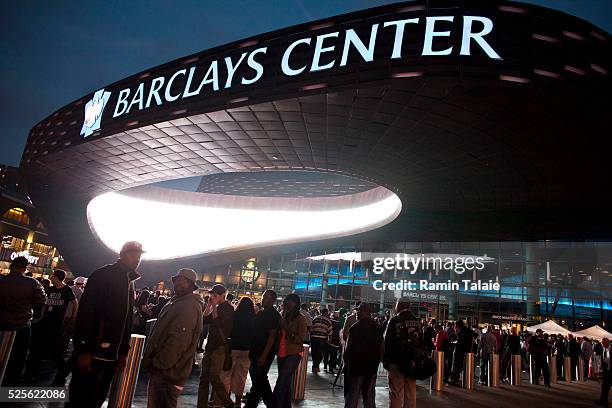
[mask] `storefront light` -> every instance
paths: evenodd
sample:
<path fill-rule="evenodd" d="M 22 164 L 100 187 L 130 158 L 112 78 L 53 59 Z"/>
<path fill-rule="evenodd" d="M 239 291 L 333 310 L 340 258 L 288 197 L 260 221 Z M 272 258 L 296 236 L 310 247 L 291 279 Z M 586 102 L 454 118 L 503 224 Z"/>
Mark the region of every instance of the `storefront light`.
<path fill-rule="evenodd" d="M 270 198 L 270 209 L 250 209 L 226 208 L 179 204 L 142 199 L 114 192 L 109 192 L 94 198 L 89 204 L 87 210 L 90 227 L 104 244 L 116 253 L 124 242 L 134 240 L 141 242 L 146 252 L 142 259 L 156 260 L 173 259 L 190 256 L 225 251 L 244 249 L 267 245 L 292 243 L 346 236 L 380 227 L 394 220 L 401 210 L 401 200 L 394 194 L 390 193 L 380 200 L 359 206 L 325 211 L 324 203 L 319 210 L 274 210 L 274 198 Z"/>

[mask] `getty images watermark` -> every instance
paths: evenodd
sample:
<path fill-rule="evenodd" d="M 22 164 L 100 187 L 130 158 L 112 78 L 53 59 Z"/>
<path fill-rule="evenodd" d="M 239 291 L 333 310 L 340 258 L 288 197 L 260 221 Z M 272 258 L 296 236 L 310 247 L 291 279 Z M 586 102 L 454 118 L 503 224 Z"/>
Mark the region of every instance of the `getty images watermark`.
<path fill-rule="evenodd" d="M 485 267 L 485 262 L 490 262 L 490 258 L 477 256 L 447 255 L 437 255 L 431 256 L 423 254 L 418 255 L 402 254 L 397 254 L 393 257 L 379 257 L 373 258 L 373 274 L 382 275 L 387 270 L 399 270 L 408 271 L 412 276 L 420 269 L 425 270 L 452 271 L 458 275 L 462 275 L 466 272 L 482 271 Z M 491 280 L 486 281 L 465 279 L 459 280 L 448 280 L 444 282 L 434 282 L 424 279 L 415 280 L 403 279 L 395 281 L 386 282 L 381 279 L 373 281 L 374 290 L 416 290 L 439 291 L 455 291 L 461 289 L 479 291 L 496 291 L 500 290 L 500 284 Z"/>

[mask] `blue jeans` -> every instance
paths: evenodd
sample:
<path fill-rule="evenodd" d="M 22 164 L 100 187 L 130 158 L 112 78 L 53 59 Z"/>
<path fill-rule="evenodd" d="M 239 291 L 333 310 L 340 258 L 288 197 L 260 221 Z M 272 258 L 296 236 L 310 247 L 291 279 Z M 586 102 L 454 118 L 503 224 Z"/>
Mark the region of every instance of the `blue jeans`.
<path fill-rule="evenodd" d="M 273 391 L 271 404 L 269 408 L 291 408 L 291 383 L 293 379 L 293 376 L 301 360 L 301 356 L 298 354 L 278 358 L 278 377 Z"/>
<path fill-rule="evenodd" d="M 363 408 L 375 408 L 375 387 L 377 376 L 376 374 L 365 376 L 352 376 L 346 373 L 345 378 L 345 408 L 357 408 L 360 395 L 363 400 Z"/>

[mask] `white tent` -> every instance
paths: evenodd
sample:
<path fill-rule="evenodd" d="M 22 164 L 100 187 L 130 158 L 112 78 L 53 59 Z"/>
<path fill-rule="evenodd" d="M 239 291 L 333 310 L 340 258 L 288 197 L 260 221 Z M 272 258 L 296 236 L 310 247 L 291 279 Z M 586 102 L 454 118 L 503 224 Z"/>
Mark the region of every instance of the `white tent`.
<path fill-rule="evenodd" d="M 533 326 L 527 327 L 527 331 L 531 332 L 535 332 L 540 328 L 544 333 L 553 334 L 558 334 L 565 335 L 572 334 L 572 332 L 564 328 L 552 320 L 545 321 L 546 322 L 539 324 Z"/>
<path fill-rule="evenodd" d="M 604 337 L 612 340 L 612 334 L 607 331 L 599 326 L 595 325 L 587 329 L 582 330 L 574 333 L 575 336 L 593 338 L 601 341 Z"/>

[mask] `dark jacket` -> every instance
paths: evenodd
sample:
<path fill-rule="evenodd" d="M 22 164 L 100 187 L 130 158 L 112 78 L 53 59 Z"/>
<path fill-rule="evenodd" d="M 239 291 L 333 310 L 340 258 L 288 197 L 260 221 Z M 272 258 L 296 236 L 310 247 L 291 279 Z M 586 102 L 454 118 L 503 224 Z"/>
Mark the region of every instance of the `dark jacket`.
<path fill-rule="evenodd" d="M 7 275 L 0 275 L 0 330 L 15 330 L 25 327 L 29 325 L 33 315 L 33 309 L 41 309 L 47 299 L 43 288 L 39 282 L 35 279 L 16 272 L 12 272 Z"/>
<path fill-rule="evenodd" d="M 234 314 L 233 326 L 231 334 L 231 350 L 251 350 L 254 334 L 254 329 L 255 315 L 242 311 L 236 311 Z"/>
<path fill-rule="evenodd" d="M 564 341 L 561 337 L 559 337 L 555 340 L 554 347 L 554 351 L 557 357 L 564 357 L 566 353 L 566 345 Z"/>
<path fill-rule="evenodd" d="M 506 345 L 505 347 L 507 351 L 514 355 L 517 355 L 521 353 L 521 348 L 520 339 L 518 335 L 514 334 L 509 334 L 506 340 Z"/>
<path fill-rule="evenodd" d="M 581 350 L 580 346 L 574 337 L 568 342 L 567 349 L 567 355 L 568 355 L 572 358 L 576 359 L 580 356 L 581 352 Z"/>
<path fill-rule="evenodd" d="M 474 332 L 469 328 L 464 326 L 458 331 L 457 336 L 457 342 L 455 348 L 455 352 L 462 353 L 471 352 L 474 338 Z"/>
<path fill-rule="evenodd" d="M 383 360 L 385 368 L 390 369 L 396 369 L 402 372 L 406 373 L 411 371 L 414 359 L 424 350 L 422 342 L 422 333 L 420 327 L 420 321 L 408 310 L 404 310 L 389 320 L 384 338 L 385 350 Z"/>
<path fill-rule="evenodd" d="M 349 375 L 354 376 L 367 376 L 376 375 L 381 358 L 382 344 L 382 337 L 380 329 L 378 325 L 371 317 L 367 317 L 358 321 L 350 327 L 347 345 L 344 353 L 344 357 Z"/>
<path fill-rule="evenodd" d="M 529 339 L 528 343 L 529 349 L 529 353 L 534 356 L 538 355 L 539 356 L 544 356 L 548 355 L 548 346 L 544 338 L 534 335 Z"/>
<path fill-rule="evenodd" d="M 213 318 L 213 313 L 203 317 L 203 323 L 209 325 L 209 330 L 208 339 L 205 348 L 206 351 L 211 352 L 220 347 L 225 347 L 231 334 L 233 328 L 234 314 L 235 313 L 234 309 L 230 303 L 225 301 L 217 305 L 217 318 Z"/>
<path fill-rule="evenodd" d="M 431 326 L 427 326 L 423 331 L 423 339 L 424 347 L 428 350 L 433 350 L 434 346 L 433 341 L 436 336 L 436 334 L 435 329 Z"/>
<path fill-rule="evenodd" d="M 114 361 L 128 352 L 132 329 L 132 321 L 134 302 L 134 282 L 141 276 L 134 271 L 127 268 L 118 261 L 113 264 L 107 265 L 97 270 L 89 277 L 78 309 L 73 338 L 76 353 L 92 353 L 93 357 L 101 360 Z"/>
<path fill-rule="evenodd" d="M 201 297 L 196 294 L 188 294 L 184 296 L 172 298 L 170 302 L 165 305 L 160 314 L 147 341 L 142 363 L 143 367 L 150 372 L 159 372 L 162 377 L 171 384 L 183 386 L 189 377 L 193 364 L 193 358 L 202 328 L 202 321 L 203 303 Z"/>

